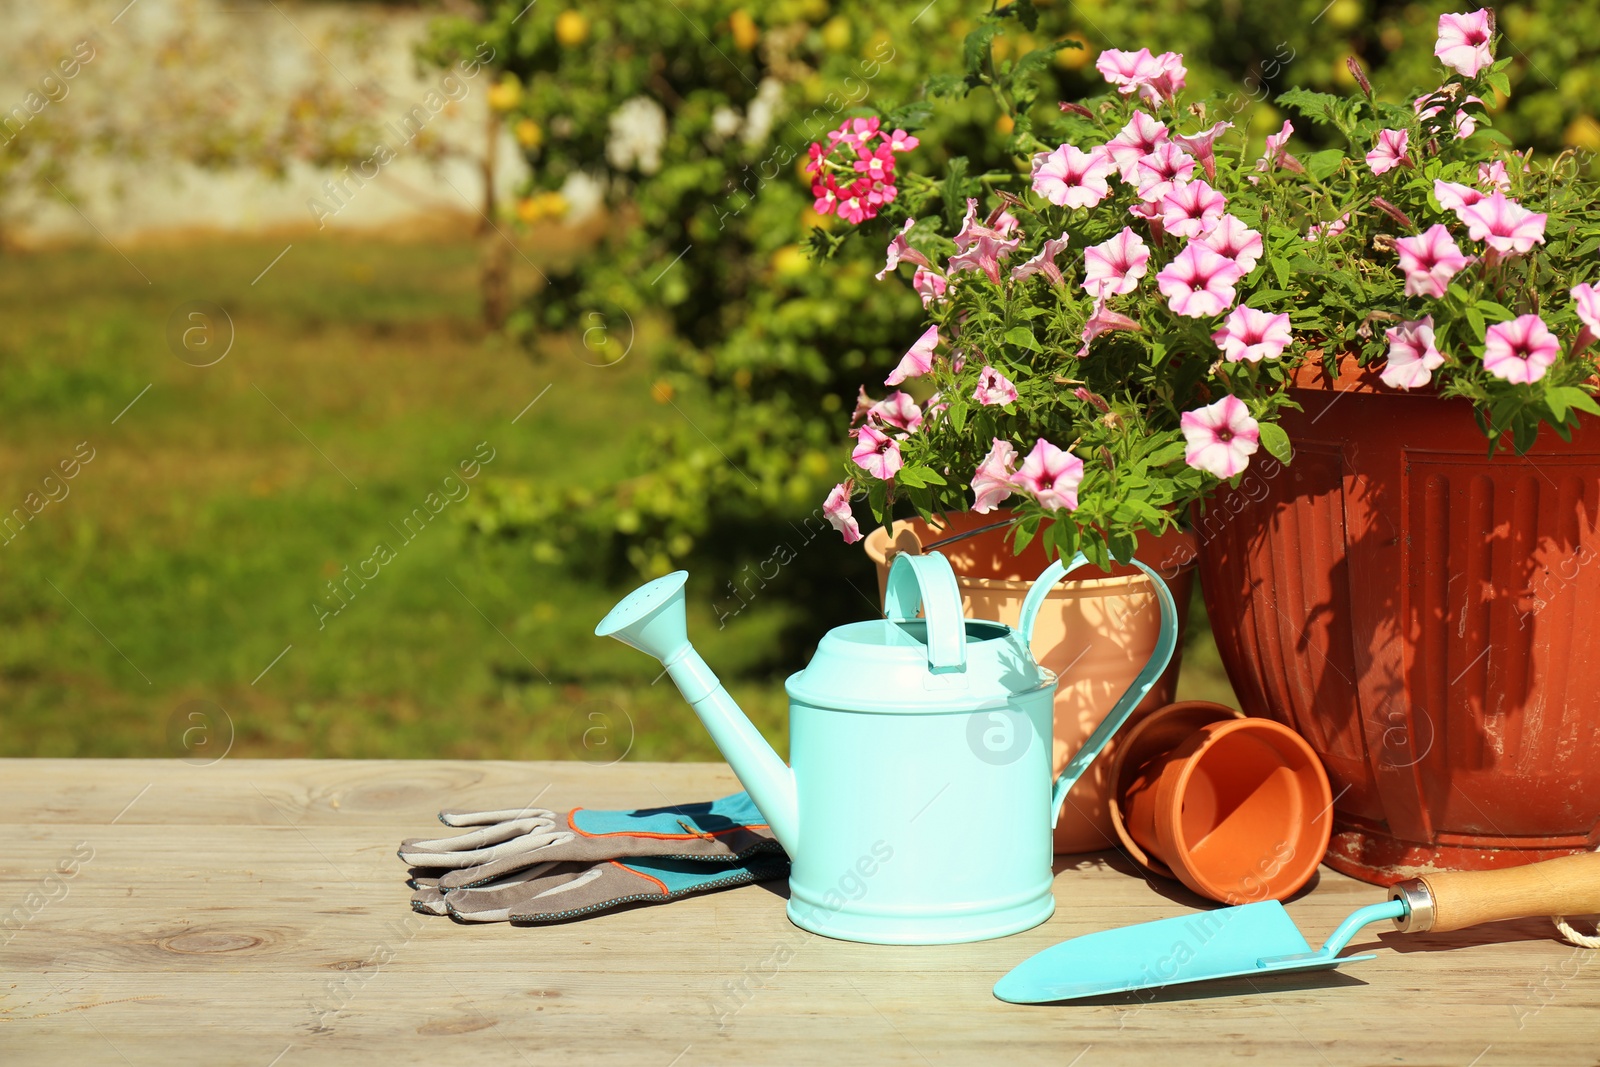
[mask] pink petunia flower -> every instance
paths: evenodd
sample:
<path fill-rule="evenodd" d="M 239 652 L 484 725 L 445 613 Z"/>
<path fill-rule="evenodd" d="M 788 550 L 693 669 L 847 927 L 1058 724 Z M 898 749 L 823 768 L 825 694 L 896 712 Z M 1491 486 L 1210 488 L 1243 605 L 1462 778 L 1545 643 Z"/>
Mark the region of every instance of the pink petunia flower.
<path fill-rule="evenodd" d="M 1084 153 L 1074 146 L 1063 144 L 1052 152 L 1038 154 L 1033 158 L 1032 189 L 1053 204 L 1070 208 L 1093 207 L 1109 195 L 1108 177 L 1114 164 L 1103 146 Z"/>
<path fill-rule="evenodd" d="M 1140 199 L 1148 203 L 1158 203 L 1176 181 L 1186 181 L 1192 178 L 1194 167 L 1194 159 L 1176 145 L 1169 141 L 1158 146 L 1137 161 L 1135 181 Z"/>
<path fill-rule="evenodd" d="M 1224 130 L 1233 128 L 1232 122 L 1218 122 L 1208 129 L 1189 135 L 1172 134 L 1172 140 L 1195 157 L 1205 172 L 1208 180 L 1214 181 L 1216 176 L 1214 141 Z"/>
<path fill-rule="evenodd" d="M 1444 104 L 1451 99 L 1447 94 L 1441 92 L 1419 96 L 1413 102 L 1413 109 L 1420 119 L 1425 120 L 1433 118 L 1444 110 Z M 1454 114 L 1452 122 L 1456 139 L 1464 139 L 1470 137 L 1477 130 L 1477 119 L 1464 109 L 1458 108 Z M 1468 94 L 1462 103 L 1483 103 L 1481 98 Z"/>
<path fill-rule="evenodd" d="M 891 480 L 904 464 L 898 442 L 875 427 L 869 424 L 861 426 L 856 432 L 857 444 L 852 454 L 853 461 L 864 470 L 875 477 L 885 481 Z"/>
<path fill-rule="evenodd" d="M 1118 167 L 1122 179 L 1129 184 L 1137 184 L 1137 161 L 1167 141 L 1169 136 L 1167 127 L 1142 111 L 1135 111 L 1130 120 L 1104 147 Z"/>
<path fill-rule="evenodd" d="M 946 279 L 931 269 L 918 267 L 914 273 L 912 283 L 914 290 L 919 294 L 924 308 L 928 308 L 934 302 L 943 298 L 948 286 Z"/>
<path fill-rule="evenodd" d="M 1151 104 L 1170 103 L 1185 86 L 1187 70 L 1183 63 L 1181 53 L 1166 52 L 1154 58 L 1155 73 L 1143 81 L 1138 87 L 1140 97 Z"/>
<path fill-rule="evenodd" d="M 1470 238 L 1483 241 L 1499 253 L 1526 254 L 1535 243 L 1543 243 L 1547 214 L 1529 211 L 1497 190 L 1458 213 L 1466 224 Z"/>
<path fill-rule="evenodd" d="M 1398 166 L 1412 166 L 1413 162 L 1407 153 L 1409 133 L 1402 130 L 1384 129 L 1379 131 L 1377 145 L 1364 157 L 1375 175 L 1381 175 Z"/>
<path fill-rule="evenodd" d="M 850 497 L 853 490 L 853 480 L 848 480 L 837 485 L 828 493 L 823 506 L 824 515 L 833 527 L 842 534 L 845 544 L 852 544 L 862 539 L 859 525 L 853 515 L 850 504 Z"/>
<path fill-rule="evenodd" d="M 1130 96 L 1161 73 L 1161 69 L 1155 58 L 1146 47 L 1134 52 L 1112 49 L 1103 50 L 1096 59 L 1095 66 L 1109 84 L 1115 85 L 1121 95 Z"/>
<path fill-rule="evenodd" d="M 991 365 L 981 371 L 974 395 L 974 399 L 986 406 L 1009 404 L 1017 400 L 1018 394 L 1014 384 Z"/>
<path fill-rule="evenodd" d="M 903 152 L 912 150 L 919 146 L 920 142 L 918 138 L 901 129 L 897 129 L 891 134 L 884 134 L 890 149 L 895 152 Z"/>
<path fill-rule="evenodd" d="M 1079 458 L 1040 437 L 1014 478 L 1015 487 L 1031 494 L 1046 509 L 1059 509 L 1074 510 L 1078 505 L 1077 491 L 1084 474 L 1083 463 Z"/>
<path fill-rule="evenodd" d="M 1270 313 L 1241 305 L 1233 310 L 1225 321 L 1223 329 L 1212 334 L 1212 338 L 1229 362 L 1249 361 L 1254 362 L 1279 358 L 1292 339 L 1289 315 L 1285 313 Z"/>
<path fill-rule="evenodd" d="M 1482 68 L 1491 65 L 1495 59 L 1490 44 L 1491 33 L 1488 9 L 1481 9 L 1469 14 L 1451 13 L 1441 14 L 1437 22 L 1438 34 L 1434 53 L 1444 65 L 1469 78 L 1475 77 Z"/>
<path fill-rule="evenodd" d="M 904 355 L 898 365 L 885 380 L 885 386 L 895 386 L 909 378 L 921 376 L 930 372 L 935 348 L 939 342 L 938 325 L 932 325 L 926 330 Z"/>
<path fill-rule="evenodd" d="M 1263 253 L 1262 235 L 1231 214 L 1224 214 L 1210 231 L 1199 238 L 1199 243 L 1206 245 L 1225 257 L 1234 261 L 1243 277 L 1253 271 Z"/>
<path fill-rule="evenodd" d="M 1169 307 L 1177 315 L 1200 318 L 1217 315 L 1232 305 L 1236 297 L 1235 284 L 1241 278 L 1236 264 L 1205 245 L 1191 242 L 1157 275 L 1158 288 L 1168 299 Z"/>
<path fill-rule="evenodd" d="M 924 419 L 922 410 L 909 395 L 902 391 L 897 390 L 882 400 L 876 402 L 866 411 L 866 420 L 885 429 L 892 428 L 908 433 L 914 432 L 920 428 Z"/>
<path fill-rule="evenodd" d="M 992 442 L 991 450 L 980 463 L 970 484 L 974 492 L 973 512 L 986 515 L 1014 492 L 1013 480 L 1013 469 L 1017 454 L 1016 449 L 1009 442 L 996 438 Z"/>
<path fill-rule="evenodd" d="M 909 245 L 904 237 L 914 227 L 915 220 L 908 217 L 901 232 L 893 238 L 888 247 L 885 267 L 874 276 L 878 280 L 882 280 L 887 273 L 895 269 L 900 262 L 909 262 L 921 267 L 928 267 L 932 265 L 922 253 Z"/>
<path fill-rule="evenodd" d="M 1293 172 L 1298 172 L 1303 169 L 1296 158 L 1287 151 L 1285 145 L 1294 131 L 1292 123 L 1286 120 L 1277 134 L 1268 135 L 1265 140 L 1265 149 L 1263 155 L 1256 161 L 1255 170 L 1265 172 L 1275 166 L 1280 165 Z M 1257 180 L 1252 176 L 1252 182 Z"/>
<path fill-rule="evenodd" d="M 1509 322 L 1492 325 L 1487 328 L 1484 361 L 1485 368 L 1493 375 L 1514 384 L 1526 384 L 1539 381 L 1560 355 L 1560 344 L 1538 315 L 1525 314 Z"/>
<path fill-rule="evenodd" d="M 1400 268 L 1406 277 L 1405 292 L 1406 296 L 1425 295 L 1440 299 L 1444 296 L 1450 281 L 1459 271 L 1472 262 L 1473 258 L 1462 253 L 1445 226 L 1436 223 L 1421 235 L 1398 239 L 1396 245 Z"/>
<path fill-rule="evenodd" d="M 1086 321 L 1081 336 L 1083 344 L 1077 354 L 1079 358 L 1086 356 L 1094 339 L 1104 333 L 1116 330 L 1139 332 L 1141 328 L 1140 324 L 1131 318 L 1109 309 L 1104 298 L 1097 298 L 1093 306 L 1092 313 Z"/>
<path fill-rule="evenodd" d="M 978 270 L 986 274 L 994 284 L 1000 284 L 998 261 L 1007 258 L 1020 245 L 1020 237 L 1011 238 L 1006 236 L 1018 227 L 1015 218 L 1005 211 L 997 212 L 992 218 L 981 223 L 976 220 L 976 200 L 969 197 L 967 212 L 961 229 L 954 238 L 958 253 L 948 261 L 948 271 L 951 275 L 967 270 Z"/>
<path fill-rule="evenodd" d="M 1068 246 L 1068 234 L 1064 231 L 1059 238 L 1046 239 L 1038 253 L 1012 270 L 1011 279 L 1020 281 L 1036 273 L 1043 273 L 1052 285 L 1061 285 L 1065 282 L 1055 258 Z"/>
<path fill-rule="evenodd" d="M 1324 237 L 1334 237 L 1344 232 L 1347 228 L 1352 216 L 1350 212 L 1346 212 L 1338 218 L 1329 222 L 1316 223 L 1310 226 L 1304 238 L 1307 242 L 1316 243 Z"/>
<path fill-rule="evenodd" d="M 1159 201 L 1163 225 L 1167 233 L 1186 238 L 1197 237 L 1209 231 L 1224 212 L 1227 205 L 1226 198 L 1203 180 L 1175 181 Z"/>
<path fill-rule="evenodd" d="M 1444 363 L 1444 358 L 1435 345 L 1432 315 L 1420 320 L 1405 322 L 1384 331 L 1389 343 L 1387 363 L 1381 375 L 1383 383 L 1393 388 L 1407 390 L 1424 386 L 1430 382 L 1432 372 Z"/>
<path fill-rule="evenodd" d="M 1471 186 L 1435 179 L 1434 190 L 1435 197 L 1443 208 L 1455 212 L 1462 222 L 1466 221 L 1464 214 L 1465 209 L 1474 205 L 1486 198 L 1487 194 Z"/>
<path fill-rule="evenodd" d="M 1486 164 L 1479 164 L 1477 172 L 1479 185 L 1490 187 L 1503 193 L 1509 194 L 1511 187 L 1510 178 L 1503 161 L 1495 160 Z"/>
<path fill-rule="evenodd" d="M 1130 227 L 1124 227 L 1120 233 L 1106 241 L 1085 250 L 1085 279 L 1082 287 L 1093 296 L 1099 298 L 1130 293 L 1136 288 L 1138 281 L 1147 274 L 1150 252 L 1142 240 Z"/>
<path fill-rule="evenodd" d="M 1575 305 L 1575 309 L 1583 326 L 1575 343 L 1577 347 L 1582 347 L 1594 341 L 1600 334 L 1600 292 L 1591 283 L 1583 283 L 1571 288 L 1570 295 Z"/>
<path fill-rule="evenodd" d="M 1259 424 L 1249 413 L 1245 404 L 1230 393 L 1212 404 L 1182 414 L 1180 421 L 1187 443 L 1185 462 L 1192 467 L 1209 472 L 1220 479 L 1231 478 L 1244 470 L 1259 446 Z"/>

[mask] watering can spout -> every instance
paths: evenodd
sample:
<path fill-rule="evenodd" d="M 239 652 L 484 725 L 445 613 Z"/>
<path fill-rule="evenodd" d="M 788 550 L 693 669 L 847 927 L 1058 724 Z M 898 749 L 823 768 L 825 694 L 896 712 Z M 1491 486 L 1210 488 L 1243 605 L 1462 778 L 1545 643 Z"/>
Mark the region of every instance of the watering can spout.
<path fill-rule="evenodd" d="M 773 835 L 792 856 L 798 854 L 798 808 L 793 774 L 739 708 L 688 640 L 684 588 L 688 572 L 678 571 L 641 586 L 616 605 L 596 627 L 596 636 L 611 636 L 660 660 L 767 821 Z"/>

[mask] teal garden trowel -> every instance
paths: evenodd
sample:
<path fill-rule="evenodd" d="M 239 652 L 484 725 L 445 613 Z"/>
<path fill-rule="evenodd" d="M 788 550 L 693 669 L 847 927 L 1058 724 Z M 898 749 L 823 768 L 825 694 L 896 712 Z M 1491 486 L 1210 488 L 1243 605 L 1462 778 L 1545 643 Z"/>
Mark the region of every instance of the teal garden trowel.
<path fill-rule="evenodd" d="M 1387 902 L 1362 907 L 1345 919 L 1318 950 L 1313 951 L 1278 901 L 1269 900 L 1088 934 L 1052 946 L 1024 961 L 994 986 L 995 997 L 1013 1003 L 1036 1004 L 1210 980 L 1336 968 L 1345 963 L 1374 959 L 1372 953 L 1341 958 L 1337 955 L 1364 926 L 1390 918 L 1400 932 L 1447 932 L 1497 920 L 1535 916 L 1600 914 L 1600 854 L 1590 853 L 1492 872 L 1442 873 L 1396 883 Z"/>

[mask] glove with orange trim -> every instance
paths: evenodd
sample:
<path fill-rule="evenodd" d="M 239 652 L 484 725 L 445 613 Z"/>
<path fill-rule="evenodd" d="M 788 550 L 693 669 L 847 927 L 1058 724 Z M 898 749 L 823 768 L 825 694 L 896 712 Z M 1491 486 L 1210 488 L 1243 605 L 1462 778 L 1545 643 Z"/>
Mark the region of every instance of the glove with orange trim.
<path fill-rule="evenodd" d="M 550 922 L 594 914 L 625 903 L 670 901 L 686 895 L 788 875 L 788 860 L 747 794 L 740 793 L 711 802 L 631 811 L 606 811 L 576 808 L 566 814 L 540 809 L 440 812 L 441 821 L 454 827 L 476 827 L 464 835 L 431 840 L 411 839 L 402 842 L 398 855 L 412 867 L 413 909 L 426 914 L 448 914 L 460 920 Z"/>

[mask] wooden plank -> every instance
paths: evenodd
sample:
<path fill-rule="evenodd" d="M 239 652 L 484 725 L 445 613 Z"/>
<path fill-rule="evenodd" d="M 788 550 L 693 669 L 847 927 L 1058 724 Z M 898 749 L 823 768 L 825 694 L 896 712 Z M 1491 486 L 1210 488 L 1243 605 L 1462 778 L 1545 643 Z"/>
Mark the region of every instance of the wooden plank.
<path fill-rule="evenodd" d="M 227 761 L 206 768 L 165 761 L 0 761 L 0 922 L 23 915 L 0 935 L 0 1060 L 196 1064 L 346 1063 L 357 1057 L 450 1058 L 469 1064 L 974 1063 L 1230 1063 L 1239 1059 L 1318 1064 L 1595 1064 L 1600 1026 L 1600 955 L 1565 946 L 1544 920 L 1524 920 L 1441 936 L 1364 932 L 1355 947 L 1379 957 L 1334 974 L 1224 983 L 1154 996 L 1026 1008 L 996 1002 L 988 990 L 1010 966 L 1056 941 L 1100 928 L 1185 913 L 1198 903 L 1176 886 L 1148 883 L 1116 854 L 1060 859 L 1054 917 L 1040 928 L 994 942 L 934 948 L 880 947 L 832 941 L 799 931 L 784 919 L 781 885 L 751 887 L 556 927 L 469 926 L 411 914 L 395 847 L 401 837 L 434 833 L 439 807 L 475 805 L 630 806 L 709 798 L 738 788 L 724 765 L 409 762 Z M 1314 890 L 1288 906 L 1313 942 L 1381 891 L 1324 870 Z M 983 859 L 952 842 L 951 863 Z"/>

